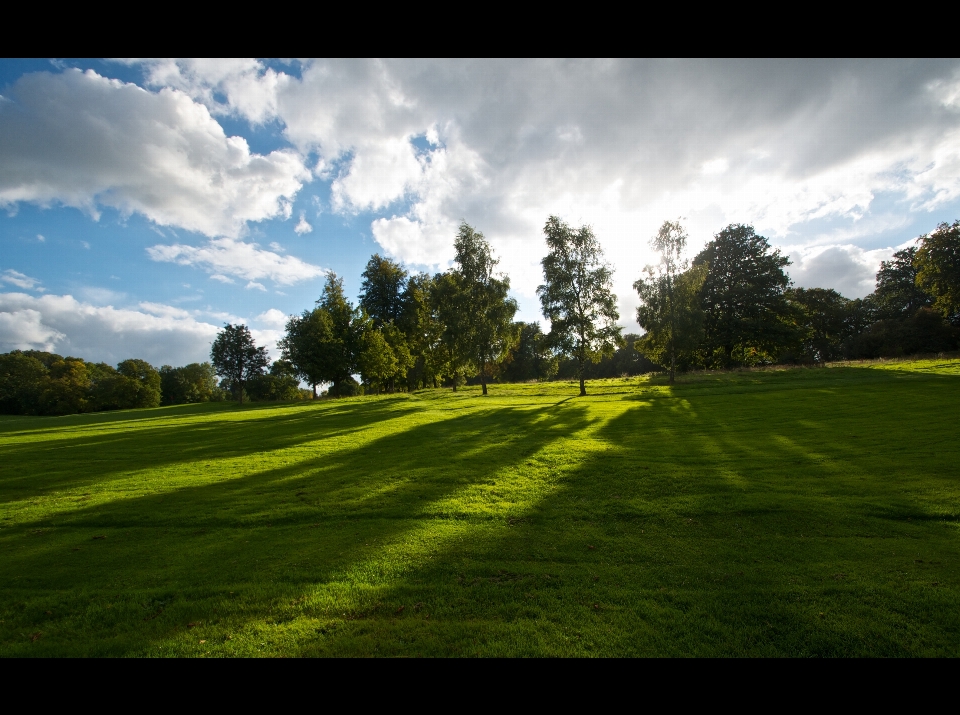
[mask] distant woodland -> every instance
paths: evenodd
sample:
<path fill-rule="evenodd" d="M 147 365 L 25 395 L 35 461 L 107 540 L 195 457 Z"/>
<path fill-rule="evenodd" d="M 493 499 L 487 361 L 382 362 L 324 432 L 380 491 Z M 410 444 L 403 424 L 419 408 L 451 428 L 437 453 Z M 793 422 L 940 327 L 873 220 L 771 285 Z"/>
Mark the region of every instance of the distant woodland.
<path fill-rule="evenodd" d="M 279 359 L 272 362 L 245 325 L 225 325 L 212 344 L 210 362 L 158 369 L 139 359 L 124 360 L 115 367 L 41 351 L 19 350 L 0 355 L 0 413 L 54 415 L 224 400 L 275 401 L 479 385 L 484 395 L 491 383 L 576 379 L 584 396 L 588 379 L 664 372 L 672 382 L 679 372 L 783 364 L 820 364 L 830 361 L 946 352 L 960 349 L 960 221 L 942 224 L 880 265 L 874 292 L 862 299 L 849 299 L 830 289 L 794 287 L 785 271 L 791 262 L 749 225 L 733 224 L 722 229 L 691 261 L 685 258 L 687 236 L 680 222 L 665 222 L 650 244 L 660 259 L 633 283 L 640 301 L 636 317 L 644 335 L 623 334 L 612 284 L 613 273 L 590 226 L 575 227 L 551 216 L 543 229 L 549 253 L 542 259 L 543 281 L 537 291 L 548 327 L 514 320 L 518 304 L 509 296 L 510 278 L 497 270 L 498 260 L 485 236 L 464 222 L 456 235 L 454 267 L 435 275 L 411 274 L 391 259 L 373 254 L 364 270 L 357 304 L 345 296 L 342 279 L 331 272 L 315 305 L 288 319 Z"/>

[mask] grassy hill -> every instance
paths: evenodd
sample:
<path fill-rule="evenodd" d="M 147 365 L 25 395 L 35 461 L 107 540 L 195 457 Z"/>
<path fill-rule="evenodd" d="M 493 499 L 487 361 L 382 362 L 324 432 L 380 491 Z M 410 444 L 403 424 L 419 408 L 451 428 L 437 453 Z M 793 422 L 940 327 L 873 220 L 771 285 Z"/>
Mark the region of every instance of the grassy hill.
<path fill-rule="evenodd" d="M 575 384 L 495 385 L 484 399 L 476 388 L 293 404 L 211 404 L 59 418 L 0 418 L 0 655 L 203 656 L 275 655 L 574 656 L 605 655 L 901 656 L 960 655 L 960 419 L 960 360 L 691 376 L 673 387 L 634 378 L 590 383 L 588 398 L 578 398 Z"/>

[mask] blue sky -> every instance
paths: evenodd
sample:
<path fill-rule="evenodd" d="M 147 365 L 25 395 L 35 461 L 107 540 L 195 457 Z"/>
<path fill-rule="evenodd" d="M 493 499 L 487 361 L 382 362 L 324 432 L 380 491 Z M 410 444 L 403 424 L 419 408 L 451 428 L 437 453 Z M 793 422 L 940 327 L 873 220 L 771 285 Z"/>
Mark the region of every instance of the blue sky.
<path fill-rule="evenodd" d="M 448 266 L 457 223 L 464 218 L 491 239 L 527 321 L 540 319 L 535 293 L 544 248 L 539 229 L 549 214 L 593 225 L 614 267 L 623 324 L 632 330 L 636 299 L 629 287 L 652 257 L 646 242 L 662 221 L 681 217 L 690 234 L 691 255 L 728 222 L 750 223 L 792 258 L 791 275 L 798 285 L 833 287 L 852 298 L 869 292 L 879 262 L 918 235 L 960 215 L 960 62 L 612 62 L 156 61 L 0 60 L 0 351 L 33 347 L 114 363 L 129 356 L 178 365 L 205 358 L 216 329 L 226 321 L 244 320 L 272 348 L 286 316 L 309 308 L 319 295 L 325 270 L 335 270 L 355 298 L 363 265 L 374 251 L 391 256 L 413 270 L 439 270 Z"/>

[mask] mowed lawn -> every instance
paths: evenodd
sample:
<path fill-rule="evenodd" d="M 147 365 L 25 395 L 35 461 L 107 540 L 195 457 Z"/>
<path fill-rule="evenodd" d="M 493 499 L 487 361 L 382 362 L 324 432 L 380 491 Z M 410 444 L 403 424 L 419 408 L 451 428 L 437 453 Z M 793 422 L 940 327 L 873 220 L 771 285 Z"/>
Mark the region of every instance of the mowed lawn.
<path fill-rule="evenodd" d="M 485 399 L 475 388 L 291 404 L 213 404 L 57 418 L 0 418 L 0 656 L 960 656 L 960 360 L 688 376 L 675 386 L 635 378 L 588 383 L 589 397 L 578 398 L 575 384 L 494 385 Z"/>

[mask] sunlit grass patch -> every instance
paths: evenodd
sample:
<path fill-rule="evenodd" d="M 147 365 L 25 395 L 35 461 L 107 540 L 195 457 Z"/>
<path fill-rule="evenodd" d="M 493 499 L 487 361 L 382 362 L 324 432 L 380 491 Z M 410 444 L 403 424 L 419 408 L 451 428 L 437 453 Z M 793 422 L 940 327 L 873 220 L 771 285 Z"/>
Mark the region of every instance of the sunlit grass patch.
<path fill-rule="evenodd" d="M 487 398 L 473 387 L 284 405 L 203 405 L 62 418 L 16 418 L 0 420 L 0 654 L 11 655 L 261 656 L 266 655 L 957 655 L 959 651 L 960 475 L 953 414 L 960 395 L 960 360 L 680 376 L 675 386 L 656 376 L 590 382 L 586 399 L 572 383 L 493 385 Z"/>

